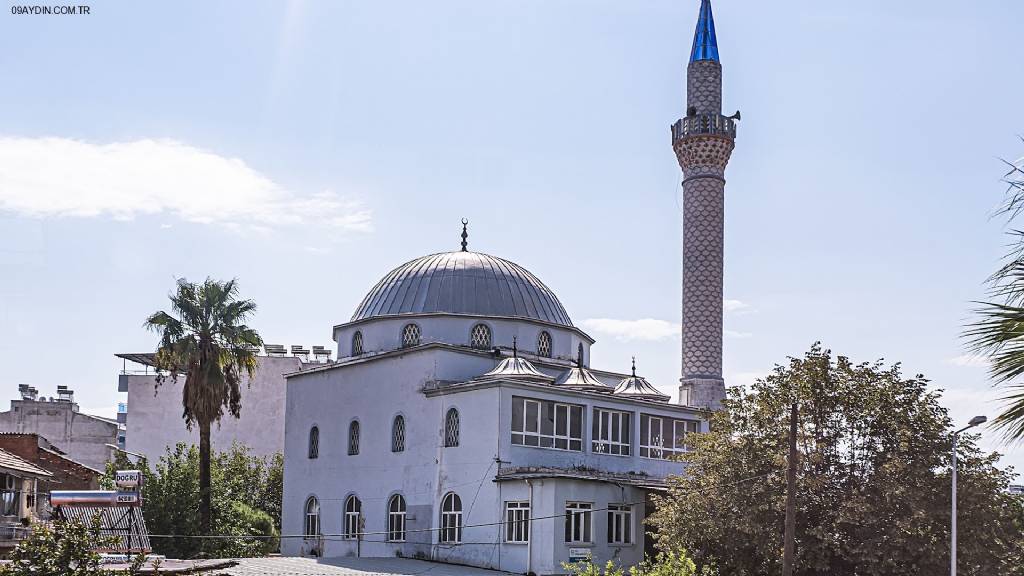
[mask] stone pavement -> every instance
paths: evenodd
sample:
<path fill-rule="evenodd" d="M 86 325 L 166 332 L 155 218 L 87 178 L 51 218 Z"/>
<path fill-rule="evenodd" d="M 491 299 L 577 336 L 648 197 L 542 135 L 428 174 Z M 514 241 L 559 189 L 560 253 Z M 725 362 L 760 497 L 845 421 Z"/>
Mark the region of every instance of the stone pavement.
<path fill-rule="evenodd" d="M 262 558 L 239 559 L 237 566 L 215 571 L 216 576 L 262 576 L 271 575 L 294 576 L 493 576 L 506 576 L 510 573 L 403 558 L 342 558 L 320 559 L 297 557 L 271 557 Z"/>

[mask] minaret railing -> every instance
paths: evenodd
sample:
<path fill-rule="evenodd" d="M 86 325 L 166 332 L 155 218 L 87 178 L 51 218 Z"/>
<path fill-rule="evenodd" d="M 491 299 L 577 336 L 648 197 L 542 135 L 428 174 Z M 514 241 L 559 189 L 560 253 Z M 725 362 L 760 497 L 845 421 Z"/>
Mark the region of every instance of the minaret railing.
<path fill-rule="evenodd" d="M 736 138 L 736 119 L 719 114 L 699 114 L 682 118 L 672 125 L 672 136 L 673 140 L 693 135 L 723 135 L 732 138 Z"/>

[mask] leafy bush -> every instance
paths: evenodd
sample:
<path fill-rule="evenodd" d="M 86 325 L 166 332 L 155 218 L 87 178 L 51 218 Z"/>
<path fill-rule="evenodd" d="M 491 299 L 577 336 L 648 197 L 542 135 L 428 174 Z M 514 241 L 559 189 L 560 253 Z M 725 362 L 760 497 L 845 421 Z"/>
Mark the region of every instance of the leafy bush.
<path fill-rule="evenodd" d="M 152 471 L 145 463 L 133 464 L 123 458 L 108 467 L 107 485 L 112 487 L 112 470 L 138 467 L 144 471 L 143 512 L 149 533 L 159 535 L 151 538 L 154 552 L 174 558 L 259 556 L 278 549 L 283 486 L 283 459 L 279 453 L 266 459 L 252 456 L 247 447 L 235 444 L 230 451 L 215 453 L 211 460 L 212 534 L 217 535 L 249 536 L 256 535 L 269 537 L 264 539 L 246 538 L 199 539 L 199 453 L 196 447 L 179 443 L 173 450 L 169 448 Z M 175 535 L 171 539 L 160 535 Z"/>
<path fill-rule="evenodd" d="M 100 567 L 100 557 L 94 550 L 98 547 L 109 544 L 109 540 L 100 536 L 99 516 L 91 525 L 77 520 L 63 521 L 55 521 L 50 525 L 39 523 L 33 525 L 30 535 L 19 543 L 10 556 L 10 563 L 0 567 L 0 576 L 47 576 L 51 575 L 72 576 L 100 576 L 106 574 Z"/>
<path fill-rule="evenodd" d="M 563 564 L 563 568 L 574 576 L 716 576 L 718 572 L 708 565 L 699 570 L 684 550 L 661 553 L 653 559 L 647 558 L 637 566 L 630 567 L 628 571 L 617 565 L 612 561 L 608 561 L 603 568 L 590 562 Z"/>

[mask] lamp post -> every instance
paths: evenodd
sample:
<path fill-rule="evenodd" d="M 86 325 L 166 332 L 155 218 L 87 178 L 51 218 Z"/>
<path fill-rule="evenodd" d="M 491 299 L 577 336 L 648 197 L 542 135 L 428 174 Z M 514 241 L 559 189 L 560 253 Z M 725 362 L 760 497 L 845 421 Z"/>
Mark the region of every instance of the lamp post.
<path fill-rule="evenodd" d="M 965 431 L 986 422 L 987 416 L 976 416 L 969 421 L 968 425 L 953 433 L 952 448 L 952 495 L 951 499 L 952 503 L 951 508 L 951 559 L 950 572 L 951 576 L 956 576 L 957 564 L 957 452 L 956 454 L 958 436 Z"/>

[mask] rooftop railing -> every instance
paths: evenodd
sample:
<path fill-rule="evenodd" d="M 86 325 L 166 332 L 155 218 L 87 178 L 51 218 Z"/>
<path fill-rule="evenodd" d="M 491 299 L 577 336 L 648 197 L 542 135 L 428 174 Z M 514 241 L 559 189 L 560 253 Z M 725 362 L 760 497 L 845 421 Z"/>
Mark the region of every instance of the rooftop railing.
<path fill-rule="evenodd" d="M 672 137 L 673 141 L 692 135 L 708 134 L 719 135 L 724 135 L 732 138 L 736 138 L 736 119 L 719 114 L 704 114 L 684 117 L 672 125 Z"/>

